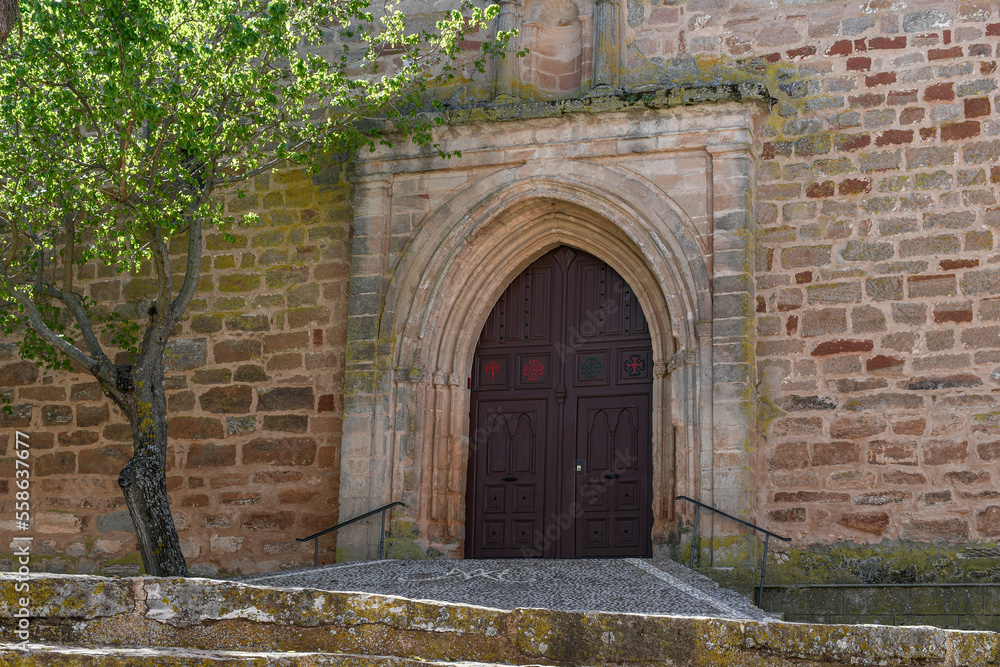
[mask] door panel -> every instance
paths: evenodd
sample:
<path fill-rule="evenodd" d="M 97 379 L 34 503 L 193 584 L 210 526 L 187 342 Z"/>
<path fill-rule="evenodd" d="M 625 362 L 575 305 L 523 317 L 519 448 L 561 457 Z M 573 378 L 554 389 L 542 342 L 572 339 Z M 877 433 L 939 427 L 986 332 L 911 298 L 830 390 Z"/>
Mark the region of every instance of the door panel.
<path fill-rule="evenodd" d="M 586 254 L 563 246 L 538 259 L 509 285 L 489 316 L 478 343 L 471 380 L 471 449 L 467 499 L 467 555 L 471 557 L 594 557 L 651 555 L 651 422 L 652 354 L 648 326 L 638 301 L 624 279 L 607 264 Z"/>
<path fill-rule="evenodd" d="M 576 557 L 586 557 L 633 555 L 651 555 L 651 545 L 647 551 L 645 544 L 651 525 L 649 507 L 652 498 L 649 492 L 651 480 L 648 421 L 639 416 L 649 414 L 649 396 L 643 395 L 579 398 L 577 413 L 577 459 L 584 461 L 584 470 L 576 475 L 577 503 L 583 508 L 582 515 L 588 528 L 577 534 Z M 603 537 L 598 541 L 594 526 L 604 525 L 600 532 Z"/>
<path fill-rule="evenodd" d="M 542 469 L 545 450 L 547 400 L 481 402 L 477 406 L 477 423 L 482 425 L 473 441 L 473 459 L 477 464 L 472 509 L 479 557 L 535 557 L 541 555 L 540 545 L 543 509 L 540 501 L 543 478 L 539 473 Z"/>

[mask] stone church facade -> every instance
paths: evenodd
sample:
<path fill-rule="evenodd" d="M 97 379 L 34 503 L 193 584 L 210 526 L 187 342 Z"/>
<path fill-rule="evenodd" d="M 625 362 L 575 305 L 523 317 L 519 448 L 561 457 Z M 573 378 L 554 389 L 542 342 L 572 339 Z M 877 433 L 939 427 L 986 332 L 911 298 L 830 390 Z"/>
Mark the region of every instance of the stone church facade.
<path fill-rule="evenodd" d="M 256 572 L 309 564 L 312 547 L 294 540 L 395 500 L 407 503 L 390 514 L 388 552 L 396 557 L 465 557 L 477 479 L 469 460 L 484 436 L 472 428 L 480 335 L 506 290 L 545 255 L 564 247 L 601 261 L 629 286 L 649 327 L 648 453 L 638 465 L 646 474 L 651 552 L 676 553 L 679 536 L 690 535 L 691 510 L 673 499 L 688 495 L 793 538 L 791 550 L 814 555 L 845 544 L 919 551 L 932 544 L 950 554 L 1000 537 L 1000 244 L 1000 121 L 996 113 L 1000 12 L 992 2 L 740 0 L 504 0 L 498 23 L 517 30 L 528 56 L 502 60 L 441 93 L 451 104 L 435 138 L 454 158 L 404 143 L 363 154 L 314 176 L 289 168 L 258 179 L 247 197 L 227 200 L 228 212 L 258 211 L 259 224 L 234 236 L 209 235 L 200 295 L 171 347 L 168 379 L 172 445 L 168 479 L 183 546 L 196 573 Z M 41 372 L 5 350 L 0 383 L 13 399 L 13 413 L 0 415 L 8 439 L 0 454 L 0 512 L 13 513 L 11 434 L 15 427 L 31 434 L 39 499 L 36 543 L 50 569 L 115 572 L 135 568 L 134 543 L 114 477 L 129 455 L 128 430 L 86 375 Z M 380 525 L 374 520 L 319 544 L 322 560 L 375 557 Z M 137 298 L 149 276 L 121 280 L 98 266 L 80 276 L 93 298 L 108 302 Z M 706 520 L 700 534 L 724 548 L 733 529 Z M 536 529 L 578 530 L 564 506 Z"/>

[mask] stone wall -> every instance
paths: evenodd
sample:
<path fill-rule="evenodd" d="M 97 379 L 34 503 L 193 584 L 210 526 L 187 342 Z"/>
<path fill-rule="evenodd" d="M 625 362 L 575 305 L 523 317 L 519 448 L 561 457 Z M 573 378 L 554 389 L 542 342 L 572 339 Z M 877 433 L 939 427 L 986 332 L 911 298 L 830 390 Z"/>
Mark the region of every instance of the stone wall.
<path fill-rule="evenodd" d="M 915 541 L 963 541 L 1000 536 L 1000 494 L 992 488 L 1000 474 L 1000 416 L 997 392 L 1000 381 L 1000 256 L 997 252 L 1000 223 L 1000 124 L 996 117 L 1000 19 L 995 2 L 870 1 L 859 3 L 696 0 L 655 4 L 627 1 L 628 62 L 621 79 L 630 85 L 716 80 L 732 65 L 764 77 L 775 105 L 759 126 L 763 143 L 757 195 L 756 327 L 764 436 L 757 458 L 757 520 L 804 543 L 846 540 L 869 542 L 898 537 Z"/>
<path fill-rule="evenodd" d="M 254 227 L 207 233 L 200 287 L 186 317 L 173 335 L 165 358 L 170 446 L 167 459 L 167 484 L 183 550 L 194 572 L 209 574 L 267 570 L 311 562 L 311 546 L 293 541 L 336 522 L 351 206 L 346 171 L 337 165 L 313 177 L 299 169 L 284 169 L 256 178 L 243 198 L 224 194 L 228 213 L 259 212 L 259 222 Z M 140 562 L 131 523 L 116 479 L 131 454 L 131 431 L 119 411 L 103 397 L 93 377 L 83 372 L 50 372 L 18 359 L 11 343 L 1 350 L 0 387 L 13 401 L 11 413 L 0 413 L 0 550 L 7 552 L 14 529 L 14 428 L 29 434 L 32 455 L 33 568 L 56 571 L 138 573 Z M 152 279 L 149 273 L 119 277 L 112 267 L 84 266 L 76 279 L 88 296 L 111 308 L 121 303 L 142 313 Z M 184 238 L 170 246 L 181 251 L 174 264 L 183 266 Z M 332 540 L 322 546 L 327 562 L 331 561 Z"/>

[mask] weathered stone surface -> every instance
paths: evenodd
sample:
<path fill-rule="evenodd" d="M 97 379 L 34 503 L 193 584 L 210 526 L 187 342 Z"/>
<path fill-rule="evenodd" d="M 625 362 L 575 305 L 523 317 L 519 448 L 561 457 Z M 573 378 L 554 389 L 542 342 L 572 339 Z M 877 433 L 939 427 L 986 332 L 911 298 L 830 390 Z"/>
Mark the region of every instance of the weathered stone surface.
<path fill-rule="evenodd" d="M 65 405 L 47 405 L 42 408 L 42 420 L 45 425 L 61 425 L 73 423 L 73 410 L 71 406 Z"/>
<path fill-rule="evenodd" d="M 954 442 L 934 442 L 923 445 L 923 462 L 927 465 L 943 465 L 963 462 L 969 457 L 968 445 L 968 441 L 958 441 Z"/>
<path fill-rule="evenodd" d="M 79 453 L 78 470 L 79 474 L 117 475 L 132 456 L 132 448 L 124 445 L 105 445 L 99 447 L 83 450 Z"/>
<path fill-rule="evenodd" d="M 894 253 L 893 243 L 887 242 L 872 242 L 857 240 L 850 240 L 840 251 L 840 256 L 845 260 L 855 262 L 866 262 L 887 260 L 893 257 Z"/>
<path fill-rule="evenodd" d="M 168 437 L 187 439 L 220 439 L 224 437 L 224 432 L 221 421 L 213 418 L 180 416 L 168 419 Z"/>
<path fill-rule="evenodd" d="M 308 426 L 308 417 L 305 415 L 264 415 L 263 420 L 263 430 L 276 431 L 295 433 L 306 433 Z"/>
<path fill-rule="evenodd" d="M 794 442 L 792 443 L 781 443 L 776 446 L 768 458 L 768 467 L 772 470 L 787 470 L 804 468 L 808 465 L 809 459 L 809 455 L 808 444 L 804 442 Z"/>
<path fill-rule="evenodd" d="M 235 445 L 219 445 L 212 443 L 194 443 L 187 449 L 186 468 L 207 468 L 231 466 L 235 464 L 236 454 Z"/>
<path fill-rule="evenodd" d="M 843 403 L 843 408 L 850 411 L 858 411 L 875 410 L 895 412 L 901 410 L 918 410 L 924 408 L 924 400 L 921 396 L 912 394 L 886 393 L 880 393 L 849 399 Z"/>
<path fill-rule="evenodd" d="M 874 343 L 870 340 L 844 339 L 836 339 L 838 340 L 827 341 L 819 344 L 814 347 L 811 353 L 812 356 L 822 356 L 855 352 L 871 352 L 874 348 Z"/>
<path fill-rule="evenodd" d="M 229 363 L 242 361 L 246 361 L 260 357 L 262 346 L 260 341 L 256 339 L 236 339 L 219 341 L 213 345 L 213 355 L 217 363 Z"/>
<path fill-rule="evenodd" d="M 288 466 L 289 465 L 311 465 L 315 459 L 317 448 L 315 439 L 307 437 L 285 437 L 283 438 L 257 438 L 244 445 L 242 449 L 242 458 L 244 463 Z"/>
<path fill-rule="evenodd" d="M 104 399 L 99 383 L 95 382 L 86 382 L 73 385 L 70 392 L 70 400 L 74 402 L 96 401 Z"/>
<path fill-rule="evenodd" d="M 109 419 L 109 412 L 107 404 L 96 407 L 78 406 L 76 409 L 76 423 L 78 427 L 88 427 L 95 426 Z"/>
<path fill-rule="evenodd" d="M 860 462 L 860 447 L 856 442 L 834 441 L 832 442 L 818 442 L 813 445 L 813 452 L 811 460 L 811 466 L 826 466 L 855 464 Z"/>
<path fill-rule="evenodd" d="M 801 336 L 810 337 L 841 333 L 845 332 L 847 328 L 847 310 L 843 308 L 823 308 L 809 310 L 802 312 Z"/>
<path fill-rule="evenodd" d="M 32 469 L 33 475 L 40 477 L 59 475 L 72 474 L 76 472 L 76 453 L 66 451 L 41 455 L 34 459 Z"/>
<path fill-rule="evenodd" d="M 905 442 L 874 441 L 868 446 L 868 463 L 878 465 L 918 465 L 916 444 Z"/>
<path fill-rule="evenodd" d="M 809 304 L 830 305 L 848 303 L 856 303 L 862 301 L 862 285 L 857 282 L 841 282 L 835 283 L 812 285 L 807 287 L 808 300 Z"/>
<path fill-rule="evenodd" d="M 884 512 L 849 512 L 841 515 L 837 522 L 851 529 L 875 535 L 880 535 L 884 533 L 889 525 L 889 515 Z"/>
<path fill-rule="evenodd" d="M 914 519 L 904 526 L 901 535 L 904 539 L 921 542 L 933 542 L 943 540 L 969 540 L 969 527 L 967 521 L 958 517 L 943 519 Z"/>
<path fill-rule="evenodd" d="M 864 493 L 854 497 L 854 505 L 868 505 L 881 506 L 889 504 L 899 503 L 910 498 L 912 494 L 909 492 L 892 490 L 894 491 L 876 491 Z"/>
<path fill-rule="evenodd" d="M 39 374 L 39 370 L 36 364 L 28 361 L 22 361 L 0 367 L 0 386 L 7 387 L 25 385 L 31 384 L 37 381 Z"/>
<path fill-rule="evenodd" d="M 931 377 L 916 377 L 907 382 L 903 387 L 908 390 L 919 391 L 924 391 L 960 387 L 970 387 L 979 386 L 983 384 L 981 379 L 977 376 L 969 373 L 962 373 L 950 375 Z"/>
<path fill-rule="evenodd" d="M 198 339 L 177 339 L 169 341 L 164 352 L 164 372 L 185 371 L 204 366 L 207 360 L 207 343 L 204 338 Z"/>
<path fill-rule="evenodd" d="M 979 271 L 971 271 L 964 274 L 961 280 L 961 285 L 962 293 L 969 296 L 975 296 L 993 294 L 1000 294 L 1000 269 L 988 269 Z"/>
<path fill-rule="evenodd" d="M 199 396 L 199 404 L 203 410 L 218 414 L 236 414 L 249 412 L 252 401 L 252 388 L 248 385 L 233 385 L 222 387 L 214 387 Z"/>
<path fill-rule="evenodd" d="M 314 390 L 310 387 L 280 387 L 278 388 L 264 388 L 258 389 L 258 398 L 257 407 L 258 411 L 313 410 L 315 406 Z"/>

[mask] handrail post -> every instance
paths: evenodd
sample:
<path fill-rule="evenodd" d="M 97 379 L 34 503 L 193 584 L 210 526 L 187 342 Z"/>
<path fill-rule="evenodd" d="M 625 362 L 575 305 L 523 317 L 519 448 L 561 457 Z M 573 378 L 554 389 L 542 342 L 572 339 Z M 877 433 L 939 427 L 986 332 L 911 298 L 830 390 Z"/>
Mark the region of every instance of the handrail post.
<path fill-rule="evenodd" d="M 318 537 L 317 537 L 313 539 L 314 543 L 314 567 L 318 567 Z"/>
<path fill-rule="evenodd" d="M 689 569 L 693 569 L 695 554 L 695 542 L 697 538 L 699 515 L 700 508 L 697 504 L 696 506 L 692 536 L 690 560 L 689 563 Z"/>
<path fill-rule="evenodd" d="M 384 548 L 385 526 L 385 519 L 386 511 L 384 508 L 381 514 L 381 529 L 380 533 L 379 556 L 379 560 L 383 559 Z"/>
<path fill-rule="evenodd" d="M 765 539 L 763 557 L 761 565 L 761 573 L 759 589 L 758 588 L 757 605 L 759 609 L 762 601 L 763 586 L 765 580 L 766 564 L 769 540 L 770 536 L 769 534 L 765 534 Z"/>

